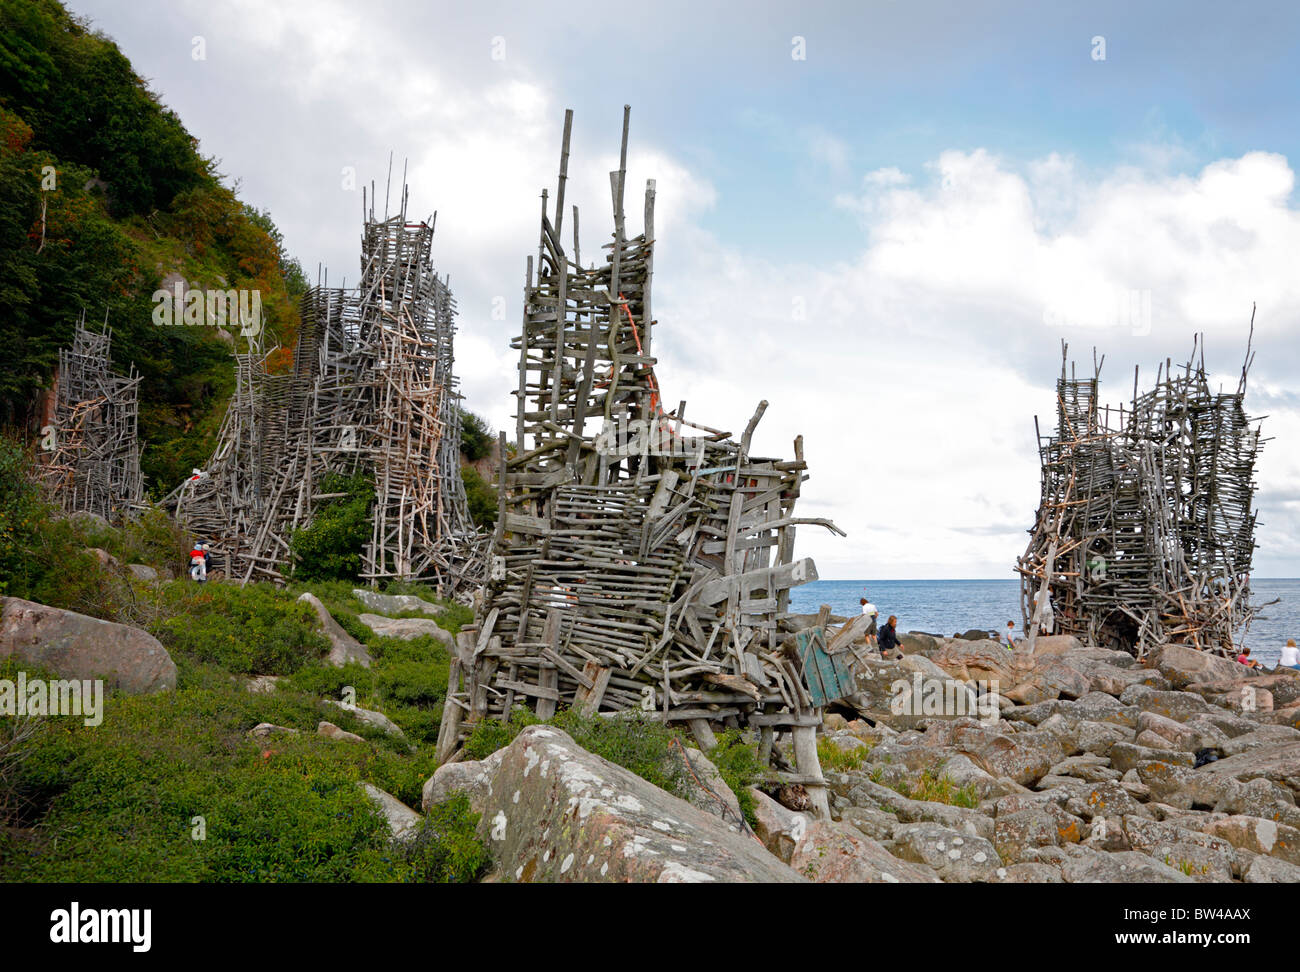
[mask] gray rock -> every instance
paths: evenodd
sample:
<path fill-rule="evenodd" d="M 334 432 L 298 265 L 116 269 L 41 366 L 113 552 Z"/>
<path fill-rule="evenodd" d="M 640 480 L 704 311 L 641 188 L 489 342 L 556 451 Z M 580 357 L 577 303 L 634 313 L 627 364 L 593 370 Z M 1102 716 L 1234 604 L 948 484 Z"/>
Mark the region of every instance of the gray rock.
<path fill-rule="evenodd" d="M 368 669 L 373 660 L 366 648 L 345 631 L 332 616 L 320 600 L 308 591 L 299 596 L 298 600 L 307 603 L 316 612 L 322 633 L 330 643 L 331 647 L 327 661 L 334 667 L 343 667 L 352 661 Z"/>
<path fill-rule="evenodd" d="M 1300 866 L 1286 862 L 1268 855 L 1256 855 L 1250 861 L 1244 872 L 1243 879 L 1245 883 L 1275 883 L 1300 884 Z"/>
<path fill-rule="evenodd" d="M 624 769 L 582 749 L 566 734 L 552 726 L 536 725 L 525 728 L 510 745 L 478 764 L 443 765 L 425 785 L 424 802 L 447 790 L 452 779 L 474 780 L 468 788 L 471 806 L 480 816 L 478 831 L 494 858 L 494 873 L 500 880 L 526 882 L 798 882 L 804 879 L 750 837 L 732 832 L 719 819 L 662 790 Z"/>
<path fill-rule="evenodd" d="M 405 738 L 403 730 L 382 713 L 377 711 L 365 709 L 354 705 L 350 705 L 334 700 L 324 699 L 323 702 L 349 713 L 362 723 L 391 735 Z"/>
<path fill-rule="evenodd" d="M 994 844 L 1000 856 L 1008 863 L 1015 863 L 1026 859 L 1025 851 L 1030 849 L 1079 842 L 1084 836 L 1084 821 L 1067 813 L 1060 807 L 1052 803 L 1045 803 L 1040 806 L 1006 814 L 999 813 L 995 820 Z"/>
<path fill-rule="evenodd" d="M 392 795 L 366 782 L 357 783 L 383 815 L 388 825 L 393 839 L 400 842 L 406 842 L 417 836 L 421 827 L 423 818 Z"/>
<path fill-rule="evenodd" d="M 410 640 L 423 636 L 430 636 L 445 646 L 451 648 L 454 642 L 453 636 L 432 619 L 416 618 L 395 619 L 367 613 L 359 616 L 359 620 L 373 631 L 377 636 L 398 638 L 404 640 Z"/>
<path fill-rule="evenodd" d="M 1167 644 L 1153 649 L 1146 658 L 1147 665 L 1160 671 L 1171 683 L 1174 689 L 1181 689 L 1194 682 L 1217 678 L 1237 678 L 1243 669 L 1234 660 L 1225 658 L 1184 645 Z"/>
<path fill-rule="evenodd" d="M 905 861 L 891 854 L 884 846 L 845 824 L 826 821 L 812 821 L 791 856 L 790 866 L 802 875 L 817 883 L 938 883 L 940 879 L 934 870 L 916 862 Z"/>
<path fill-rule="evenodd" d="M 1122 773 L 1146 763 L 1153 762 L 1165 763 L 1170 765 L 1191 767 L 1195 761 L 1192 753 L 1165 749 L 1155 749 L 1133 743 L 1122 742 L 1113 744 L 1108 753 L 1112 766 Z"/>
<path fill-rule="evenodd" d="M 1032 862 L 1022 862 L 998 868 L 991 879 L 991 883 L 1021 884 L 1032 883 L 1063 883 L 1060 867 L 1052 864 Z"/>
<path fill-rule="evenodd" d="M 319 721 L 317 728 L 318 734 L 334 740 L 365 744 L 366 740 L 360 736 L 342 729 L 332 723 L 325 721 Z"/>
<path fill-rule="evenodd" d="M 894 832 L 895 854 L 902 859 L 924 864 L 934 869 L 943 881 L 958 883 L 990 881 L 1002 863 L 992 843 L 984 838 L 968 835 L 931 822 L 901 824 Z"/>
<path fill-rule="evenodd" d="M 103 678 L 107 688 L 114 688 L 127 694 L 148 694 L 175 689 L 176 667 L 168 652 L 155 637 L 142 630 L 17 598 L 0 597 L 0 659 L 10 657 L 49 670 L 62 678 L 81 680 Z"/>
<path fill-rule="evenodd" d="M 147 565 L 135 563 L 126 564 L 126 570 L 136 579 L 147 582 L 154 582 L 159 580 L 159 575 L 156 569 Z"/>
<path fill-rule="evenodd" d="M 685 748 L 686 757 L 691 764 L 684 783 L 685 799 L 694 806 L 718 817 L 734 832 L 740 832 L 746 828 L 738 798 L 726 783 L 715 765 L 699 749 Z"/>
<path fill-rule="evenodd" d="M 265 738 L 275 734 L 298 734 L 299 730 L 292 728 L 280 726 L 266 722 L 262 722 L 248 730 L 247 735 L 257 738 Z"/>
<path fill-rule="evenodd" d="M 365 607 L 380 614 L 397 614 L 417 611 L 436 616 L 442 613 L 442 608 L 422 598 L 412 595 L 390 595 L 367 589 L 353 589 L 353 594 Z"/>
<path fill-rule="evenodd" d="M 1067 851 L 1068 857 L 1062 867 L 1062 876 L 1067 883 L 1193 883 L 1192 878 L 1172 867 L 1137 851 L 1105 853 L 1082 847 L 1076 847 Z"/>

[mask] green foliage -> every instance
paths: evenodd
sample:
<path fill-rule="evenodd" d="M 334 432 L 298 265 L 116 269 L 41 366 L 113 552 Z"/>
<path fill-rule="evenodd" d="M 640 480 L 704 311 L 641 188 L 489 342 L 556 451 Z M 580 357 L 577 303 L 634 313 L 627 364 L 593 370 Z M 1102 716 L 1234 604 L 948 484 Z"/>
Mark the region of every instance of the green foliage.
<path fill-rule="evenodd" d="M 475 832 L 479 816 L 471 811 L 467 796 L 457 792 L 447 800 L 430 808 L 423 826 L 406 851 L 406 862 L 410 870 L 410 880 L 426 883 L 469 883 L 482 876 L 490 861 L 490 854 Z"/>
<path fill-rule="evenodd" d="M 482 720 L 476 724 L 463 745 L 463 755 L 465 760 L 481 760 L 509 744 L 527 726 L 536 724 L 540 721 L 531 709 L 521 706 L 513 710 L 507 722 L 492 719 Z"/>
<path fill-rule="evenodd" d="M 29 477 L 27 458 L 20 441 L 0 434 L 0 595 L 27 596 L 50 566 L 41 560 L 37 539 L 42 529 L 48 522 L 48 509 L 41 499 L 38 489 Z"/>
<path fill-rule="evenodd" d="M 468 461 L 473 462 L 491 455 L 494 439 L 492 431 L 485 420 L 477 414 L 467 411 L 461 411 L 461 434 L 460 451 Z"/>
<path fill-rule="evenodd" d="M 76 719 L 50 719 L 19 769 L 21 792 L 32 808 L 18 837 L 0 846 L 0 879 L 28 881 L 467 881 L 479 876 L 488 858 L 474 831 L 476 819 L 462 799 L 432 809 L 420 838 L 405 848 L 390 841 L 386 823 L 357 784 L 362 779 L 418 806 L 420 785 L 434 769 L 430 753 L 412 755 L 325 740 L 313 734 L 322 717 L 350 728 L 351 717 L 294 691 L 254 696 L 217 669 L 186 663 L 177 691 L 153 696 L 107 698 L 102 726 L 86 727 Z M 302 731 L 259 739 L 247 737 L 248 728 L 265 721 Z M 194 840 L 195 817 L 203 817 L 206 839 Z"/>
<path fill-rule="evenodd" d="M 370 507 L 374 500 L 373 482 L 363 474 L 347 477 L 332 473 L 322 479 L 320 487 L 322 493 L 343 493 L 347 495 L 324 502 L 316 511 L 310 525 L 293 531 L 290 541 L 294 578 L 306 581 L 327 580 L 356 580 L 362 566 L 361 552 L 371 537 Z"/>
<path fill-rule="evenodd" d="M 157 327 L 152 321 L 153 294 L 162 278 L 174 271 L 198 286 L 259 291 L 267 337 L 291 348 L 298 328 L 297 299 L 305 283 L 268 214 L 249 208 L 237 198 L 175 114 L 161 104 L 114 43 L 52 0 L 0 0 L 0 307 L 0 347 L 6 348 L 6 366 L 0 373 L 0 423 L 17 424 L 32 418 L 38 390 L 45 386 L 82 310 L 94 322 L 107 318 L 114 331 L 113 355 L 119 371 L 134 363 L 142 376 L 139 422 L 144 449 L 140 461 L 153 495 L 162 496 L 210 456 L 234 376 L 230 348 L 208 327 Z"/>
<path fill-rule="evenodd" d="M 200 585 L 184 580 L 158 586 L 162 618 L 149 626 L 150 630 L 174 656 L 179 653 L 194 660 L 218 664 L 230 672 L 249 674 L 290 674 L 328 650 L 328 641 L 317 632 L 317 619 L 311 607 L 268 585 L 252 584 L 242 587 L 212 582 Z"/>
<path fill-rule="evenodd" d="M 473 522 L 480 527 L 491 528 L 498 518 L 498 495 L 496 489 L 484 480 L 482 476 L 471 466 L 462 466 L 460 472 L 465 489 L 468 508 Z"/>
<path fill-rule="evenodd" d="M 946 774 L 937 777 L 932 770 L 927 769 L 913 782 L 904 781 L 892 786 L 896 791 L 908 798 L 926 802 L 933 802 L 968 808 L 978 807 L 979 799 L 973 784 L 962 787 L 958 787 L 953 779 Z"/>
<path fill-rule="evenodd" d="M 824 771 L 832 771 L 845 772 L 860 768 L 868 759 L 870 752 L 871 746 L 849 750 L 842 749 L 826 736 L 820 736 L 817 741 L 817 748 L 820 765 Z"/>
<path fill-rule="evenodd" d="M 765 777 L 765 769 L 759 757 L 757 748 L 753 743 L 747 742 L 739 730 L 729 729 L 717 737 L 717 745 L 707 756 L 717 769 L 725 782 L 736 796 L 743 814 L 751 827 L 757 826 L 756 802 L 749 789 Z"/>

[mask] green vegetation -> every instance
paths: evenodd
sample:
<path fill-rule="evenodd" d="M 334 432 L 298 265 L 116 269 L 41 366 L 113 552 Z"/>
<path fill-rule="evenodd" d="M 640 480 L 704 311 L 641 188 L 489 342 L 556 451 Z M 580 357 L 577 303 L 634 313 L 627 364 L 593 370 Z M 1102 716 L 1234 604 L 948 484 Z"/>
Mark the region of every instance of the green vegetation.
<path fill-rule="evenodd" d="M 850 750 L 842 749 L 826 736 L 820 736 L 817 741 L 817 748 L 820 765 L 824 771 L 846 772 L 860 768 L 866 763 L 872 747 L 866 746 Z"/>
<path fill-rule="evenodd" d="M 461 439 L 460 450 L 467 461 L 474 462 L 491 455 L 494 441 L 492 430 L 483 418 L 469 411 L 461 411 Z"/>
<path fill-rule="evenodd" d="M 471 466 L 461 466 L 460 475 L 465 488 L 468 507 L 473 522 L 480 527 L 491 528 L 496 522 L 498 515 L 498 499 L 496 490 Z"/>
<path fill-rule="evenodd" d="M 740 730 L 728 730 L 718 736 L 718 745 L 707 754 L 728 786 L 736 796 L 743 814 L 751 828 L 757 825 L 756 802 L 749 789 L 765 777 L 765 768 L 759 758 L 757 748 L 754 744 L 747 742 Z"/>
<path fill-rule="evenodd" d="M 959 788 L 948 774 L 937 776 L 932 771 L 927 769 L 913 782 L 903 781 L 891 787 L 904 796 L 915 800 L 940 803 L 972 809 L 978 806 L 979 799 L 973 784 Z M 873 774 L 873 780 L 880 781 Z"/>
<path fill-rule="evenodd" d="M 292 347 L 298 327 L 297 300 L 306 285 L 300 267 L 287 255 L 271 217 L 242 203 L 173 112 L 163 106 L 115 44 L 54 0 L 0 0 L 0 307 L 0 346 L 6 349 L 6 367 L 0 375 L 0 425 L 27 422 L 38 390 L 45 386 L 82 310 L 92 322 L 107 319 L 114 332 L 113 357 L 122 372 L 133 362 L 142 375 L 140 407 L 143 467 L 151 494 L 161 496 L 209 458 L 234 378 L 229 346 L 208 327 L 160 327 L 153 324 L 153 294 L 171 273 L 199 287 L 259 291 L 267 343 Z M 292 355 L 282 351 L 272 365 L 287 368 Z"/>
<path fill-rule="evenodd" d="M 290 541 L 293 564 L 292 574 L 296 579 L 308 581 L 355 580 L 360 572 L 362 550 L 371 537 L 370 509 L 375 497 L 373 482 L 364 473 L 348 477 L 337 474 L 328 474 L 320 481 L 320 492 L 326 494 L 344 494 L 326 501 L 316 509 L 310 525 L 293 531 Z"/>
<path fill-rule="evenodd" d="M 432 756 L 326 740 L 314 735 L 317 722 L 325 718 L 362 735 L 368 731 L 348 714 L 301 693 L 252 694 L 218 669 L 186 663 L 177 691 L 161 696 L 109 697 L 102 726 L 86 728 L 76 719 L 50 719 L 29 746 L 7 804 L 24 809 L 10 821 L 10 840 L 0 848 L 0 878 L 29 881 L 469 881 L 481 871 L 487 856 L 473 835 L 476 820 L 462 800 L 433 809 L 421 838 L 405 849 L 391 843 L 385 822 L 356 783 L 364 780 L 418 806 L 421 782 L 434 770 Z M 247 730 L 263 720 L 301 732 L 250 739 Z M 0 666 L 0 678 L 14 674 Z"/>

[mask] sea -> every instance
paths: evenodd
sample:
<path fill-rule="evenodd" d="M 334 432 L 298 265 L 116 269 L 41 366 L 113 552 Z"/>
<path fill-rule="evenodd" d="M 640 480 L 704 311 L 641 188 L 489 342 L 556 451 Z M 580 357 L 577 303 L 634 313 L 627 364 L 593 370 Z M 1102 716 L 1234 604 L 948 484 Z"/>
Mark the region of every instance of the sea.
<path fill-rule="evenodd" d="M 1018 630 L 1022 624 L 1018 580 L 833 580 L 823 579 L 791 589 L 790 610 L 795 613 L 814 613 L 825 603 L 838 615 L 854 616 L 860 611 L 859 598 L 866 596 L 878 607 L 882 619 L 897 614 L 899 631 L 920 631 L 947 636 L 973 629 L 1005 630 L 1007 620 L 1015 621 Z M 1278 599 L 1278 603 L 1265 607 L 1238 641 L 1251 648 L 1251 656 L 1270 668 L 1276 664 L 1281 648 L 1289 637 L 1300 640 L 1300 579 L 1272 579 L 1251 577 L 1253 600 L 1258 606 Z"/>

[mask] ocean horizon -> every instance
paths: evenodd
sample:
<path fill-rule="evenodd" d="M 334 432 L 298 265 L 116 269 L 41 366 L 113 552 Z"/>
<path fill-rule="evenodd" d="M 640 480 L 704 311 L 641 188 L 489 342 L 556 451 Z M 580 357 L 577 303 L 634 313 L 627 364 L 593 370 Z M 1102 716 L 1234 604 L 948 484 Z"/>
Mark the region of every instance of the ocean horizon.
<path fill-rule="evenodd" d="M 859 599 L 865 595 L 877 606 L 882 616 L 897 615 L 899 631 L 916 631 L 948 636 L 974 629 L 1005 630 L 1007 620 L 1014 621 L 1018 630 L 1022 623 L 1019 579 L 900 579 L 884 580 L 823 578 L 790 590 L 790 611 L 797 613 L 814 613 L 827 603 L 836 615 L 854 616 L 859 612 Z M 1260 605 L 1273 601 L 1238 639 L 1263 665 L 1274 666 L 1288 637 L 1300 639 L 1300 578 L 1274 578 L 1252 577 L 1253 602 Z"/>

